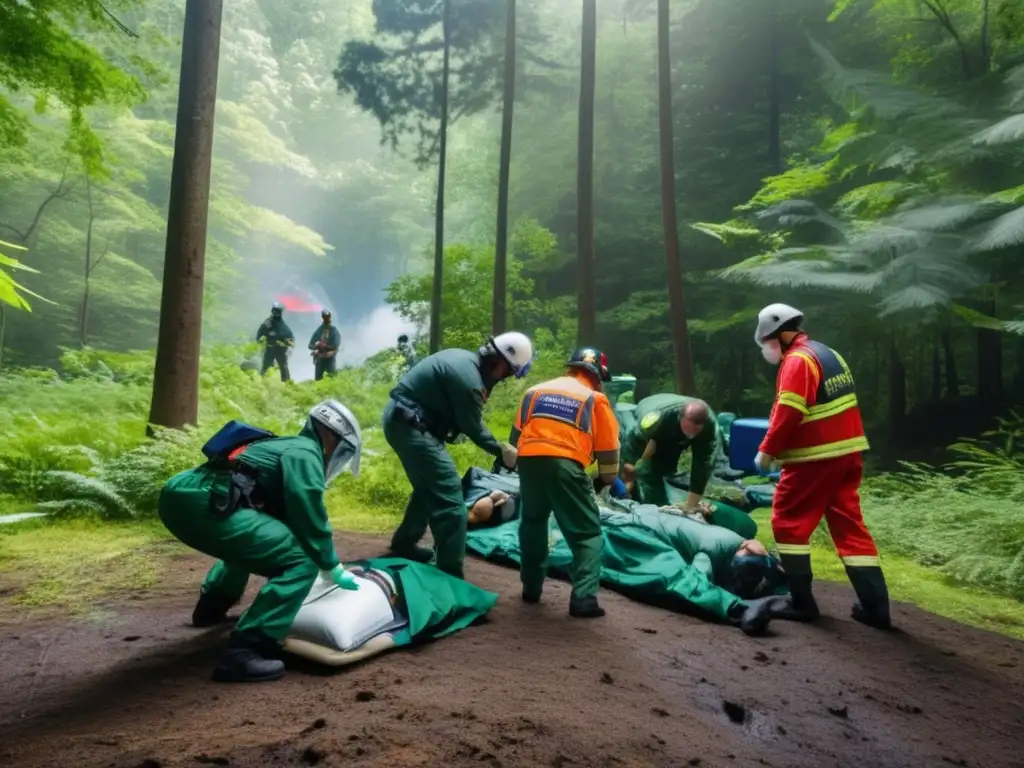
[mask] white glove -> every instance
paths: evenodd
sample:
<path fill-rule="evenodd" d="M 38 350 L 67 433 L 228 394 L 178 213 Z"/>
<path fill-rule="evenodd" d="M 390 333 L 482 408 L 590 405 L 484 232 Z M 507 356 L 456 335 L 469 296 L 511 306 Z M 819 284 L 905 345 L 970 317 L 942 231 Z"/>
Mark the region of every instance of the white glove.
<path fill-rule="evenodd" d="M 517 463 L 518 453 L 516 448 L 509 444 L 503 443 L 501 446 L 501 459 L 504 466 L 508 469 L 514 469 Z"/>
<path fill-rule="evenodd" d="M 768 474 L 776 463 L 776 458 L 759 451 L 756 456 L 754 462 L 755 467 L 761 474 Z"/>

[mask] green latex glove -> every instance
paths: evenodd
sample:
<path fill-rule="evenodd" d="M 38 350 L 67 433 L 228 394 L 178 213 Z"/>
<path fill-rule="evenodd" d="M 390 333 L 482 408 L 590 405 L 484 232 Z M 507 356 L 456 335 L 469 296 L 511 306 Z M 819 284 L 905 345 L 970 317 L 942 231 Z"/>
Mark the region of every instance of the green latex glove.
<path fill-rule="evenodd" d="M 335 584 L 342 589 L 357 591 L 360 587 L 353 575 L 345 570 L 342 565 L 336 565 L 330 572 L 330 577 Z"/>

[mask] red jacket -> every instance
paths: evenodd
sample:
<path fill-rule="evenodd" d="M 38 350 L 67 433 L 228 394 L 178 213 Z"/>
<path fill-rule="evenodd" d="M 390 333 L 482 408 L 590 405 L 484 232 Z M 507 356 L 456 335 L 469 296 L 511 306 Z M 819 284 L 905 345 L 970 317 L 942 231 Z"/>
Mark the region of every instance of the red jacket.
<path fill-rule="evenodd" d="M 759 449 L 786 464 L 826 459 L 863 451 L 869 449 L 854 388 L 854 380 L 847 364 L 840 355 L 823 344 L 811 340 L 804 334 L 799 334 L 784 354 L 779 370 L 777 382 L 777 397 L 772 409 L 768 431 Z"/>

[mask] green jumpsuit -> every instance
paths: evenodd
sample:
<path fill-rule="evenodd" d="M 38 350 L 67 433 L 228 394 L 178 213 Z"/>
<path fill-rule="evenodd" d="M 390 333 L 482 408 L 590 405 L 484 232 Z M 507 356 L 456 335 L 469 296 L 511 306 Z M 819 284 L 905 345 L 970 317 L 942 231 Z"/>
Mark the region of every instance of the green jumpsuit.
<path fill-rule="evenodd" d="M 447 349 L 429 356 L 418 363 L 403 376 L 391 393 L 391 400 L 383 413 L 383 429 L 386 439 L 398 456 L 413 489 L 402 522 L 393 535 L 391 549 L 397 554 L 414 560 L 417 543 L 429 527 L 435 542 L 437 567 L 453 575 L 462 577 L 467 525 L 467 518 L 459 473 L 444 445 L 463 433 L 478 446 L 495 457 L 501 457 L 501 446 L 483 422 L 482 413 L 488 390 L 480 369 L 480 356 L 475 352 L 458 349 Z"/>
<path fill-rule="evenodd" d="M 257 342 L 265 339 L 266 344 L 260 374 L 264 374 L 274 363 L 278 366 L 282 381 L 290 381 L 290 375 L 287 357 L 287 349 L 294 341 L 294 334 L 282 318 L 271 316 L 259 327 L 256 337 Z"/>
<path fill-rule="evenodd" d="M 161 491 L 158 514 L 169 531 L 184 544 L 218 559 L 203 583 L 203 593 L 216 592 L 229 604 L 241 599 L 251 572 L 269 579 L 249 608 L 240 617 L 233 635 L 258 641 L 282 642 L 319 572 L 332 570 L 339 563 L 323 501 L 325 473 L 323 449 L 315 431 L 307 427 L 297 436 L 268 439 L 250 445 L 236 461 L 243 468 L 255 474 L 265 500 L 264 511 L 241 506 L 227 518 L 219 518 L 212 509 L 212 498 L 224 495 L 229 488 L 231 472 L 202 465 L 172 477 Z"/>
<path fill-rule="evenodd" d="M 644 503 L 667 506 L 669 501 L 665 487 L 666 479 L 676 474 L 680 457 L 687 448 L 691 449 L 692 461 L 690 477 L 690 491 L 703 494 L 711 477 L 716 456 L 718 432 L 715 413 L 709 413 L 707 422 L 699 435 L 693 441 L 683 434 L 680 424 L 683 408 L 695 398 L 671 394 L 658 394 L 645 398 L 638 403 L 633 414 L 635 421 L 623 430 L 621 437 L 621 463 L 636 465 L 637 484 L 641 499 Z M 640 460 L 650 439 L 655 441 L 656 451 L 650 459 Z"/>
<path fill-rule="evenodd" d="M 318 355 L 314 357 L 315 375 L 315 380 L 320 381 L 325 375 L 332 375 L 336 372 L 337 352 L 341 344 L 341 338 L 339 330 L 330 323 L 322 323 L 311 336 L 308 349 L 313 350 L 318 342 L 323 342 L 322 351 L 335 353 L 327 357 L 322 357 Z"/>

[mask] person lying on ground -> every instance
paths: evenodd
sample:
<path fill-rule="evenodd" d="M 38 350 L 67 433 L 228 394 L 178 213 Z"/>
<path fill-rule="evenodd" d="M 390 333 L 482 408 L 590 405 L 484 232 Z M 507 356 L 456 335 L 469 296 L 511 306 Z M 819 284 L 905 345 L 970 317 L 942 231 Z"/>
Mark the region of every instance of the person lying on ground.
<path fill-rule="evenodd" d="M 495 490 L 468 505 L 467 513 L 468 517 L 467 521 L 469 526 L 477 526 L 489 523 L 502 521 L 503 513 L 506 505 L 512 506 L 509 494 L 501 490 Z"/>
<path fill-rule="evenodd" d="M 633 486 L 638 501 L 663 506 L 669 504 L 665 484 L 666 479 L 676 474 L 680 457 L 686 449 L 690 449 L 692 456 L 688 495 L 685 507 L 689 510 L 694 509 L 701 500 L 711 477 L 716 457 L 718 430 L 715 415 L 703 400 L 674 394 L 659 394 L 646 397 L 638 403 L 634 412 L 635 421 L 623 429 L 620 475 L 624 482 Z"/>
<path fill-rule="evenodd" d="M 549 518 L 553 515 L 572 552 L 572 592 L 569 603 L 569 615 L 576 618 L 594 618 L 606 615 L 597 598 L 600 583 L 602 543 L 600 517 L 587 467 L 596 462 L 600 480 L 610 485 L 617 476 L 619 457 L 618 425 L 607 396 L 603 392 L 603 383 L 611 379 L 604 355 L 597 349 L 586 347 L 578 349 L 568 361 L 566 375 L 531 387 L 522 398 L 510 440 L 518 450 L 518 470 L 522 500 L 520 532 L 522 600 L 528 603 L 539 603 L 547 568 Z"/>
<path fill-rule="evenodd" d="M 413 490 L 402 521 L 391 540 L 391 551 L 400 557 L 421 562 L 429 562 L 435 553 L 418 545 L 429 525 L 435 543 L 437 568 L 462 578 L 467 524 L 467 515 L 458 471 L 445 446 L 464 433 L 478 446 L 510 467 L 515 466 L 517 453 L 512 446 L 498 442 L 483 421 L 483 406 L 492 388 L 499 382 L 511 376 L 522 377 L 529 371 L 533 358 L 533 343 L 522 333 L 508 332 L 492 338 L 476 351 L 447 349 L 426 357 L 406 373 L 392 391 L 383 415 L 384 436 L 398 455 Z"/>
<path fill-rule="evenodd" d="M 325 400 L 312 409 L 298 436 L 269 438 L 249 443 L 171 478 L 160 492 L 159 515 L 166 528 L 184 544 L 219 560 L 207 575 L 192 617 L 194 626 L 211 626 L 223 620 L 230 608 L 242 598 L 250 573 L 268 578 L 252 605 L 242 614 L 213 673 L 214 680 L 228 682 L 255 682 L 279 679 L 285 667 L 278 657 L 281 645 L 318 574 L 325 571 L 341 589 L 357 589 L 354 579 L 340 564 L 323 500 L 326 486 L 346 468 L 357 476 L 362 445 L 361 431 L 355 416 L 337 400 Z"/>

